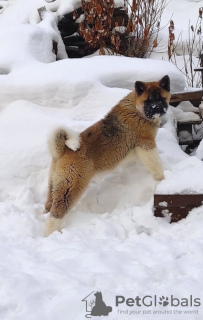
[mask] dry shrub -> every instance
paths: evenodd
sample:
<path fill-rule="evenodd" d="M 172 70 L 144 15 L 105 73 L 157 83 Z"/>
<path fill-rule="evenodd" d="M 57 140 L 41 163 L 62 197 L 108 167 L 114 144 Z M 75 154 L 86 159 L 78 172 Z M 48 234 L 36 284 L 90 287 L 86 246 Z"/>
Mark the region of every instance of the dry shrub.
<path fill-rule="evenodd" d="M 158 34 L 160 26 L 160 22 L 162 14 L 167 3 L 167 0 L 133 0 L 130 4 L 128 0 L 124 0 L 124 7 L 120 8 L 114 8 L 114 0 L 82 0 L 82 8 L 84 12 L 84 21 L 80 24 L 79 31 L 87 43 L 89 43 L 92 47 L 100 49 L 100 54 L 105 54 L 105 48 L 110 52 L 132 57 L 149 57 L 154 48 L 156 48 L 158 44 Z"/>

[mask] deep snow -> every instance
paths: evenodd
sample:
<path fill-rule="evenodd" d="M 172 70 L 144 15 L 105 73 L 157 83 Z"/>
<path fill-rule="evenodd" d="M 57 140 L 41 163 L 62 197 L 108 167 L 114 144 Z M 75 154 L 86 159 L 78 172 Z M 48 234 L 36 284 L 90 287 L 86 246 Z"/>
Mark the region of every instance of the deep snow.
<path fill-rule="evenodd" d="M 153 195 L 155 191 L 161 193 L 202 192 L 203 163 L 203 146 L 198 147 L 196 156 L 189 157 L 180 148 L 177 142 L 174 124 L 181 111 L 171 107 L 157 135 L 157 144 L 165 170 L 165 180 L 157 184 L 133 153 L 113 171 L 95 177 L 91 182 L 84 196 L 66 218 L 62 234 L 56 232 L 48 238 L 43 237 L 46 215 L 43 215 L 43 205 L 46 198 L 49 162 L 51 161 L 47 146 L 48 135 L 56 126 L 65 125 L 80 132 L 106 114 L 114 104 L 131 90 L 136 80 L 157 80 L 166 74 L 170 75 L 172 82 L 172 91 L 183 90 L 185 85 L 183 76 L 175 67 L 167 62 L 155 60 L 143 60 L 119 57 L 96 57 L 77 60 L 67 59 L 54 62 L 55 57 L 51 50 L 52 40 L 61 40 L 56 28 L 56 16 L 67 12 L 78 6 L 79 1 L 10 0 L 0 2 L 3 7 L 0 17 L 0 40 L 1 44 L 0 61 L 0 176 L 1 180 L 0 189 L 0 320 L 42 320 L 46 319 L 77 320 L 85 319 L 85 303 L 80 301 L 93 291 L 102 291 L 105 303 L 113 307 L 113 311 L 105 319 L 117 320 L 122 319 L 144 319 L 201 320 L 203 316 L 203 307 L 127 307 L 123 305 L 115 308 L 115 295 L 121 295 L 133 298 L 144 295 L 184 298 L 203 298 L 202 290 L 203 284 L 202 270 L 203 264 L 203 220 L 202 207 L 192 210 L 187 218 L 175 224 L 169 224 L 167 219 L 153 217 Z M 181 1 L 172 0 L 166 15 L 170 15 L 172 10 L 185 13 L 178 21 L 181 27 L 186 25 L 186 18 L 192 14 L 190 10 L 197 10 L 203 2 Z M 56 13 L 48 13 L 44 21 L 39 21 L 37 8 L 45 5 L 49 9 L 57 9 Z M 130 315 L 130 310 L 151 310 L 151 314 Z M 183 314 L 152 314 L 157 310 L 163 311 L 178 310 Z M 59 55 L 65 59 L 64 49 L 61 44 Z M 129 310 L 128 314 L 118 313 L 118 309 Z M 184 310 L 199 312 L 192 314 L 184 314 Z"/>

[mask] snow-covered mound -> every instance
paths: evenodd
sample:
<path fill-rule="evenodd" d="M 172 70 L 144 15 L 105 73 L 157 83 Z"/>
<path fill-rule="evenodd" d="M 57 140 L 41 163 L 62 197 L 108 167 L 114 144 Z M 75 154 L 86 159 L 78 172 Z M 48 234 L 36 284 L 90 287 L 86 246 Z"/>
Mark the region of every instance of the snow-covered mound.
<path fill-rule="evenodd" d="M 177 70 L 175 66 L 167 62 L 132 58 L 107 56 L 100 56 L 98 57 L 79 59 L 66 59 L 50 64 L 43 64 L 36 61 L 25 65 L 20 63 L 13 66 L 9 74 L 0 75 L 0 86 L 1 104 L 6 103 L 20 99 L 24 99 L 45 105 L 57 107 L 63 106 L 70 107 L 79 103 L 84 104 L 86 98 L 103 86 L 113 88 L 111 87 L 133 90 L 135 81 L 139 80 L 144 81 L 152 81 L 161 79 L 164 75 L 168 74 L 171 79 L 172 92 L 184 90 L 185 83 L 182 74 Z M 105 91 L 105 87 L 101 90 Z M 125 95 L 127 90 L 124 90 Z"/>
<path fill-rule="evenodd" d="M 184 77 L 175 66 L 165 61 L 157 61 L 146 59 L 136 59 L 134 58 L 98 56 L 93 58 L 77 59 L 73 60 L 67 59 L 64 46 L 57 28 L 57 20 L 60 12 L 54 13 L 49 10 L 62 10 L 65 13 L 73 9 L 72 5 L 77 7 L 78 1 L 73 1 L 70 7 L 63 1 L 56 1 L 48 3 L 43 0 L 39 0 L 34 3 L 29 1 L 29 4 L 23 0 L 19 1 L 10 2 L 10 7 L 3 11 L 0 22 L 1 31 L 0 36 L 0 41 L 2 44 L 2 49 L 0 52 L 0 83 L 1 107 L 5 103 L 23 99 L 49 106 L 69 106 L 84 102 L 84 98 L 91 92 L 99 86 L 120 88 L 132 90 L 134 87 L 134 82 L 138 80 L 149 81 L 158 80 L 168 73 L 171 79 L 171 91 L 175 92 L 184 90 L 185 84 Z M 37 9 L 43 6 L 49 11 L 46 11 L 41 22 Z M 57 58 L 53 50 L 53 41 L 59 44 Z M 47 64 L 57 59 L 64 59 L 55 63 Z"/>

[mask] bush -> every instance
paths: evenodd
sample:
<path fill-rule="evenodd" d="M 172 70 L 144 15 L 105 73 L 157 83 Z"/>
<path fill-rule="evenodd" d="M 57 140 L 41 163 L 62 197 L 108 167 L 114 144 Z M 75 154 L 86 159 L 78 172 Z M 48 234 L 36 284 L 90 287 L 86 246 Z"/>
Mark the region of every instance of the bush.
<path fill-rule="evenodd" d="M 80 33 L 87 43 L 95 48 L 99 48 L 100 54 L 105 54 L 106 49 L 109 53 L 116 54 L 121 54 L 125 56 L 136 57 L 149 57 L 154 48 L 156 48 L 158 44 L 158 35 L 161 17 L 168 0 L 133 0 L 131 5 L 127 0 L 124 0 L 124 6 L 121 8 L 114 8 L 114 0 L 89 0 L 91 1 L 82 0 L 82 7 L 84 14 L 84 20 L 80 23 L 79 30 Z"/>

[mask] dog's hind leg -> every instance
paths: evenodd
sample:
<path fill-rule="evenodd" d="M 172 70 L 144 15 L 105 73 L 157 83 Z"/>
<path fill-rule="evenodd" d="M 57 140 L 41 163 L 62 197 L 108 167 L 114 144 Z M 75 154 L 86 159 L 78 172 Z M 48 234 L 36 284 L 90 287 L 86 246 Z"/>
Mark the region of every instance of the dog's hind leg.
<path fill-rule="evenodd" d="M 46 227 L 45 236 L 48 236 L 55 231 L 61 231 L 62 222 L 64 217 L 66 213 L 68 213 L 75 203 L 81 196 L 89 182 L 90 178 L 85 178 L 78 175 L 72 177 L 71 183 L 67 178 L 62 177 L 60 181 L 56 184 L 54 184 L 52 193 L 53 197 L 53 201 L 52 206 L 50 212 L 50 216 L 47 222 Z"/>
<path fill-rule="evenodd" d="M 47 200 L 45 204 L 45 208 L 44 213 L 48 213 L 51 209 L 52 205 L 52 197 L 53 181 L 53 176 L 55 169 L 56 165 L 56 161 L 54 160 L 52 160 L 49 172 L 49 176 L 48 189 Z"/>
<path fill-rule="evenodd" d="M 57 231 L 61 232 L 62 223 L 62 219 L 61 219 L 54 217 L 51 213 L 50 216 L 48 220 L 47 220 L 45 232 L 45 237 L 47 237 L 55 231 Z"/>

